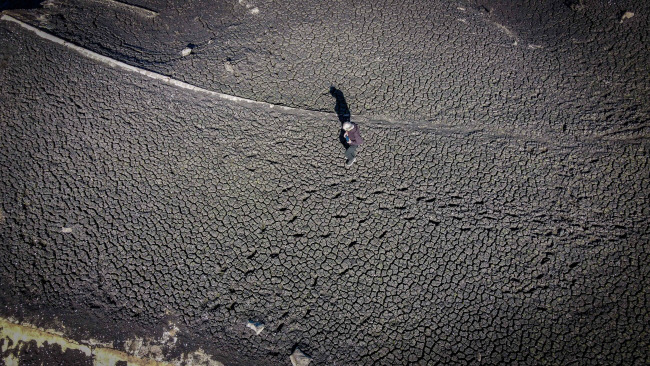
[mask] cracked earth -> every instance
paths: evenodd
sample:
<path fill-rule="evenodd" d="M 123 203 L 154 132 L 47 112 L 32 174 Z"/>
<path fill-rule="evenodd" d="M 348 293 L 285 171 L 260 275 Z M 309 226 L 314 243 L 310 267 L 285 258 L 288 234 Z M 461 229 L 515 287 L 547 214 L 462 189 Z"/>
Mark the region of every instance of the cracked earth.
<path fill-rule="evenodd" d="M 230 100 L 110 66 L 41 37 L 13 22 L 0 20 L 0 178 L 0 313 L 42 326 L 55 319 L 71 338 L 94 337 L 132 354 L 133 337 L 162 337 L 174 323 L 174 343 L 165 337 L 156 357 L 167 360 L 199 348 L 226 365 L 290 365 L 289 356 L 298 348 L 317 365 L 488 364 L 650 364 L 650 231 L 649 65 L 649 5 L 630 1 L 551 1 L 511 6 L 502 1 L 378 2 L 169 1 L 50 0 L 35 9 L 8 9 L 5 14 L 98 54 L 205 89 L 265 103 Z M 353 166 L 346 170 L 331 84 L 342 90 L 365 141 Z"/>

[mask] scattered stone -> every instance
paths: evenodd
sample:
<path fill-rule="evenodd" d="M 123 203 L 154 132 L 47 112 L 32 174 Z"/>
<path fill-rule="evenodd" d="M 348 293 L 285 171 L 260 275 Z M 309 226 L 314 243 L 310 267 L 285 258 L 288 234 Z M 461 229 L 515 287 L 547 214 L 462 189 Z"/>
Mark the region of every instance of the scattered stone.
<path fill-rule="evenodd" d="M 62 233 L 70 233 L 72 232 L 72 228 L 70 227 L 63 227 L 61 230 Z"/>
<path fill-rule="evenodd" d="M 246 326 L 254 331 L 255 331 L 256 335 L 258 335 L 262 332 L 265 327 L 265 326 L 263 323 L 251 321 L 249 320 Z"/>
<path fill-rule="evenodd" d="M 230 61 L 226 61 L 224 64 L 225 70 L 229 73 L 234 73 L 234 68 Z"/>
<path fill-rule="evenodd" d="M 246 0 L 238 0 L 239 4 L 245 6 L 249 13 L 255 15 L 259 14 L 259 8 L 257 7 L 252 3 Z"/>
<path fill-rule="evenodd" d="M 194 46 L 196 45 L 190 44 L 188 46 L 181 51 L 182 56 L 185 57 L 189 55 L 194 51 L 192 50 L 196 47 Z"/>
<path fill-rule="evenodd" d="M 290 357 L 291 362 L 293 366 L 305 366 L 309 365 L 312 359 L 303 353 L 300 349 L 296 348 L 293 353 Z"/>
<path fill-rule="evenodd" d="M 621 22 L 622 24 L 624 20 L 632 18 L 635 14 L 633 12 L 627 11 L 621 16 L 620 24 Z"/>

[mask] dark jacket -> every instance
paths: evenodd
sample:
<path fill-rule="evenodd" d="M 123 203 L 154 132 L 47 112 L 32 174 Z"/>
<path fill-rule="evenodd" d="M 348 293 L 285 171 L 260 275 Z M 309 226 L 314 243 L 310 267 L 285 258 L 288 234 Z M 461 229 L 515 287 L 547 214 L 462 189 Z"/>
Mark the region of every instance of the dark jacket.
<path fill-rule="evenodd" d="M 363 142 L 358 125 L 354 123 L 352 123 L 354 127 L 352 130 L 348 131 L 347 132 L 349 139 L 350 139 L 349 144 L 352 145 L 361 145 Z"/>

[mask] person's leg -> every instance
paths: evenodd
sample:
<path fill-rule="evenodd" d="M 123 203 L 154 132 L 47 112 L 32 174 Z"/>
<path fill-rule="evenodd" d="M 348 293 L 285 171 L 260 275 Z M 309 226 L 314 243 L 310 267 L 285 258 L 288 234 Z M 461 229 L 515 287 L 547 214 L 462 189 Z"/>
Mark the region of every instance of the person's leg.
<path fill-rule="evenodd" d="M 345 156 L 346 158 L 348 163 L 349 163 L 354 160 L 356 156 L 356 152 L 358 145 L 351 145 L 346 149 Z"/>

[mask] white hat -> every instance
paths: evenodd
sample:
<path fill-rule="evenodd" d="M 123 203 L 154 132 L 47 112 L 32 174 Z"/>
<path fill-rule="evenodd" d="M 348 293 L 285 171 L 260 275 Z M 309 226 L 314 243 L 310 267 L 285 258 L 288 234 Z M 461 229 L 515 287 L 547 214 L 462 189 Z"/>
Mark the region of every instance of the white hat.
<path fill-rule="evenodd" d="M 350 122 L 344 122 L 342 127 L 345 131 L 349 131 L 353 129 L 354 127 L 354 125 Z"/>

